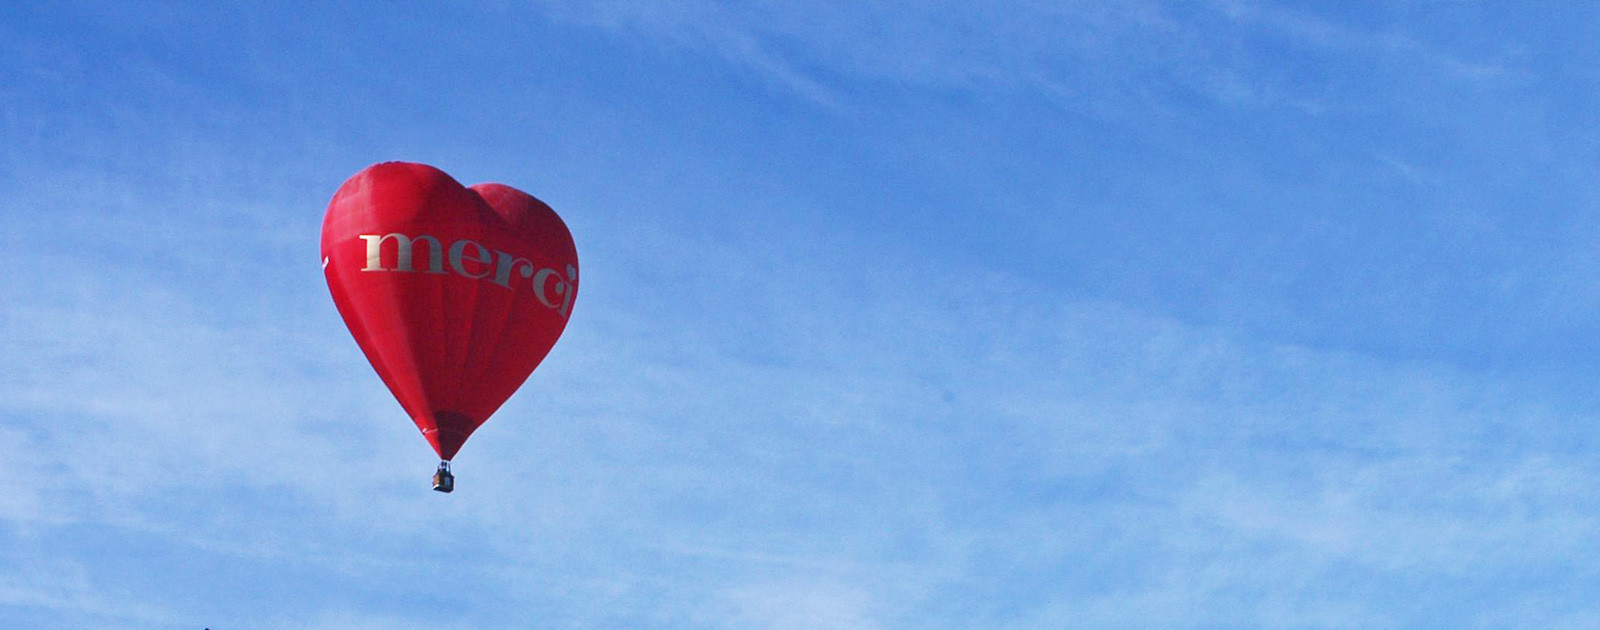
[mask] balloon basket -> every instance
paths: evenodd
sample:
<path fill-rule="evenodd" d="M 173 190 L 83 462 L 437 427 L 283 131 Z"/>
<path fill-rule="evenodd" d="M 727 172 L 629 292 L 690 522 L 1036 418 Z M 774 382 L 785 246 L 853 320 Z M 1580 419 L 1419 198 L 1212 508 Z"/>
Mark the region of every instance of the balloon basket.
<path fill-rule="evenodd" d="M 449 493 L 453 491 L 454 487 L 454 477 L 450 470 L 449 461 L 441 461 L 438 469 L 433 478 L 433 489 L 438 492 Z"/>

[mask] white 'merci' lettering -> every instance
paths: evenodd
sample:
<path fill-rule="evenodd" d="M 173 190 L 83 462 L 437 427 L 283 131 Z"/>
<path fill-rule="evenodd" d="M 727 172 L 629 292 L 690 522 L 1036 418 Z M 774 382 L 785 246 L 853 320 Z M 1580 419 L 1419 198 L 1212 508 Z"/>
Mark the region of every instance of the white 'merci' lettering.
<path fill-rule="evenodd" d="M 531 261 L 500 250 L 492 250 L 470 239 L 461 239 L 451 244 L 447 254 L 442 242 L 436 237 L 426 234 L 413 237 L 396 232 L 387 234 L 363 234 L 359 236 L 365 243 L 365 265 L 362 272 L 417 272 L 414 266 L 414 247 L 419 242 L 427 245 L 427 268 L 422 272 L 433 274 L 453 273 L 466 278 L 487 280 L 493 284 L 513 290 L 513 272 L 522 279 L 532 280 L 528 283 L 540 305 L 558 311 L 565 319 L 569 314 L 577 278 L 577 269 L 572 265 L 566 265 L 564 271 L 551 268 L 539 268 Z M 383 265 L 383 244 L 392 241 L 395 247 L 395 265 L 391 268 Z"/>

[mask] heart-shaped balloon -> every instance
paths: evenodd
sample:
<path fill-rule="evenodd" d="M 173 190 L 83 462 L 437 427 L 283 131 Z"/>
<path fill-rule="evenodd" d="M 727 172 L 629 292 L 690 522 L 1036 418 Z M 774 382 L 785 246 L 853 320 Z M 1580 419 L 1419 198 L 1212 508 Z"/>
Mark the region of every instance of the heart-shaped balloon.
<path fill-rule="evenodd" d="M 572 311 L 578 284 L 578 260 L 569 230 L 553 210 L 533 196 L 507 186 L 490 183 L 466 188 L 441 170 L 423 164 L 388 162 L 370 166 L 347 180 L 331 200 L 323 223 L 321 245 L 325 275 L 336 307 L 373 367 L 443 460 L 451 460 L 468 437 L 498 409 L 542 361 L 562 333 Z"/>

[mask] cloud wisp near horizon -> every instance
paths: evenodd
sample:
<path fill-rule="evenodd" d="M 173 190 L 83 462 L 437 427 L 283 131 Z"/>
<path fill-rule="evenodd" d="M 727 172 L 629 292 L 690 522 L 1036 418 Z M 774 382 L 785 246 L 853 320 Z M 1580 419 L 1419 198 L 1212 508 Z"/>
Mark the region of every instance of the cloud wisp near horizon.
<path fill-rule="evenodd" d="M 17 459 L 0 481 L 0 624 L 10 627 L 255 628 L 683 627 L 688 628 L 1323 628 L 1591 627 L 1600 622 L 1583 594 L 1600 519 L 1595 342 L 1593 100 L 1593 9 L 1574 4 L 1517 13 L 1495 5 L 1219 3 L 947 3 L 549 3 L 470 6 L 14 4 L 0 13 L 0 266 L 0 444 Z M 388 158 L 430 162 L 467 183 L 498 180 L 536 193 L 564 216 L 578 243 L 585 282 L 566 335 L 528 383 L 461 451 L 455 495 L 427 491 L 432 454 L 363 359 L 333 308 L 316 262 L 321 212 L 343 178 Z"/>

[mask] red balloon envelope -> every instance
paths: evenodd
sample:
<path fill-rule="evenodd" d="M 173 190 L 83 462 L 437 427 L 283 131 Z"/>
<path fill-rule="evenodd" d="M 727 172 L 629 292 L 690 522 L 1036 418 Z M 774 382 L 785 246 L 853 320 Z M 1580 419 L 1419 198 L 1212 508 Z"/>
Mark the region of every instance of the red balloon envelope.
<path fill-rule="evenodd" d="M 451 460 L 468 437 L 495 412 L 543 360 L 566 326 L 577 293 L 578 261 L 570 232 L 553 210 L 533 196 L 500 184 L 479 184 L 467 189 L 439 169 L 416 163 L 388 162 L 370 166 L 345 182 L 331 200 L 323 223 L 321 245 L 325 275 L 339 312 L 374 368 L 443 460 Z"/>

